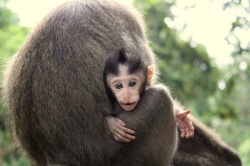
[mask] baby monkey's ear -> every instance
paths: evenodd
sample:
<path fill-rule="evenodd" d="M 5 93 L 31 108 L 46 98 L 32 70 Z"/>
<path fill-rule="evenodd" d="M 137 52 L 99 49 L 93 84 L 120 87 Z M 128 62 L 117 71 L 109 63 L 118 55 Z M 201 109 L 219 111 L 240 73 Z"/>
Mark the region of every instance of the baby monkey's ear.
<path fill-rule="evenodd" d="M 154 72 L 154 65 L 149 65 L 148 67 L 147 76 L 148 80 L 147 81 L 147 85 L 150 86 L 151 85 Z"/>

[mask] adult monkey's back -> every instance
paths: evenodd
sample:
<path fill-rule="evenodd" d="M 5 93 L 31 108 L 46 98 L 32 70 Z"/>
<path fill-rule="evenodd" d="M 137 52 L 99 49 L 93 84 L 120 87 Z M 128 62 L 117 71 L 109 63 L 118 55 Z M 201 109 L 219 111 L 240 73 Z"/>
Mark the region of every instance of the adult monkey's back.
<path fill-rule="evenodd" d="M 172 159 L 176 146 L 176 128 L 174 118 L 172 101 L 166 90 L 159 88 L 152 88 L 147 91 L 135 111 L 122 113 L 120 117 L 131 129 L 135 130 L 137 139 L 130 143 L 118 143 L 108 133 L 104 124 L 104 117 L 111 112 L 111 107 L 105 92 L 102 75 L 105 58 L 112 52 L 123 47 L 136 53 L 136 55 L 146 59 L 150 64 L 154 64 L 154 56 L 148 45 L 143 28 L 143 22 L 138 12 L 131 7 L 126 7 L 110 0 L 80 0 L 65 3 L 52 12 L 40 23 L 10 62 L 4 77 L 4 100 L 8 111 L 10 126 L 16 139 L 29 158 L 32 165 L 64 164 L 75 165 L 167 165 Z"/>

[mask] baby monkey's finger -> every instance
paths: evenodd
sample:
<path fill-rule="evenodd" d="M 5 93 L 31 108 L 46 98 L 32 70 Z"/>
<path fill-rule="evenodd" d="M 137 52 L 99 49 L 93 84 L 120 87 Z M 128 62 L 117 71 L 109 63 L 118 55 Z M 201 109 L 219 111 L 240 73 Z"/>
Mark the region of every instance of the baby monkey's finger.
<path fill-rule="evenodd" d="M 135 139 L 135 136 L 130 135 L 121 131 L 120 133 L 116 133 L 116 136 L 114 136 L 118 139 L 115 139 L 121 142 L 129 142 Z"/>
<path fill-rule="evenodd" d="M 188 125 L 189 129 L 193 131 L 194 131 L 194 127 L 191 121 L 188 123 Z"/>
<path fill-rule="evenodd" d="M 181 132 L 181 137 L 184 138 L 185 136 L 185 129 L 182 129 Z"/>
<path fill-rule="evenodd" d="M 128 128 L 124 127 L 123 130 L 125 133 L 131 134 L 135 134 L 135 131 L 132 130 Z"/>

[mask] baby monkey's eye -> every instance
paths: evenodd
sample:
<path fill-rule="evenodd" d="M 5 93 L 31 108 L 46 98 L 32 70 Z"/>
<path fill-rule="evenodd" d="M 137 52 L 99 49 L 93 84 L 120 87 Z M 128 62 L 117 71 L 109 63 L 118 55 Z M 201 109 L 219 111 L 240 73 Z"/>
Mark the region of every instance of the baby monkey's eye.
<path fill-rule="evenodd" d="M 133 87 L 137 84 L 136 83 L 135 81 L 131 81 L 130 83 L 129 81 L 129 87 Z"/>
<path fill-rule="evenodd" d="M 119 84 L 115 84 L 116 89 L 120 89 L 124 87 L 123 86 L 121 83 L 117 83 Z"/>

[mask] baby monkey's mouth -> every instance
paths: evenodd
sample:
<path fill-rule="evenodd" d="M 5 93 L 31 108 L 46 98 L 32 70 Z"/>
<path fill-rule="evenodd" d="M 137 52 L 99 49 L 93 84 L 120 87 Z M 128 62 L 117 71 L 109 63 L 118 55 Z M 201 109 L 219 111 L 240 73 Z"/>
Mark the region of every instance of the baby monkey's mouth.
<path fill-rule="evenodd" d="M 124 110 L 129 111 L 133 110 L 136 106 L 137 104 L 137 102 L 130 102 L 128 103 L 120 103 L 120 105 Z"/>
<path fill-rule="evenodd" d="M 132 105 L 137 103 L 135 102 L 131 103 L 121 103 L 124 105 Z"/>

